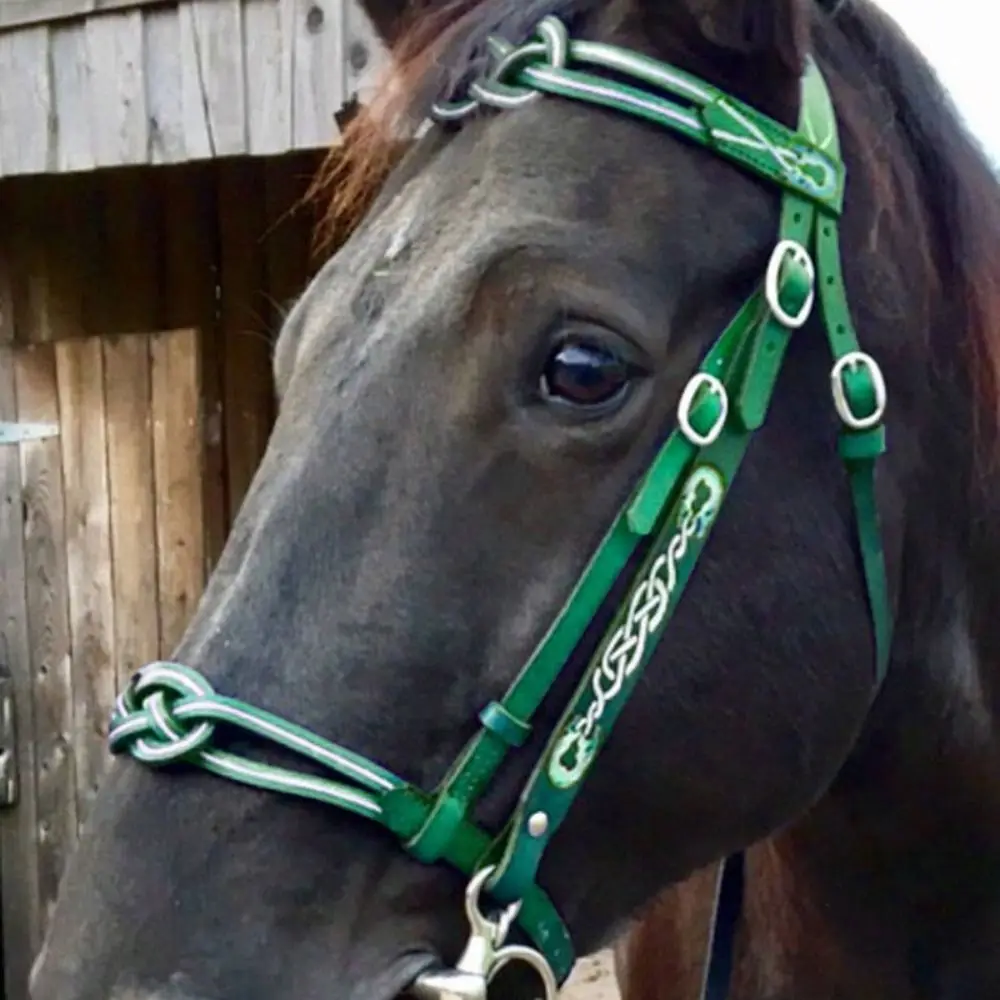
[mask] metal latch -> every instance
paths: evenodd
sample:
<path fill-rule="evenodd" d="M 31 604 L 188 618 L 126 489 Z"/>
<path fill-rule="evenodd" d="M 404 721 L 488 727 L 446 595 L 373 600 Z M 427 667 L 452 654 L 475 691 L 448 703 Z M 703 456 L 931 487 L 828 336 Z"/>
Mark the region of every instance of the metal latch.
<path fill-rule="evenodd" d="M 13 444 L 26 441 L 37 440 L 58 436 L 59 432 L 59 424 L 49 423 L 34 423 L 0 422 L 0 444 Z"/>
<path fill-rule="evenodd" d="M 18 779 L 16 745 L 15 705 L 14 699 L 13 680 L 0 666 L 0 809 L 14 807 L 18 802 Z"/>

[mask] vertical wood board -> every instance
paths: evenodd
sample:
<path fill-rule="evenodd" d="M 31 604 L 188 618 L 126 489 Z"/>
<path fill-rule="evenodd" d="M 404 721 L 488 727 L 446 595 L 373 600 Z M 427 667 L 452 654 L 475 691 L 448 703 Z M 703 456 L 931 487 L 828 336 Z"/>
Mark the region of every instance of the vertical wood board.
<path fill-rule="evenodd" d="M 163 329 L 198 328 L 201 344 L 201 377 L 203 444 L 203 504 L 205 575 L 213 568 L 224 545 L 228 530 L 225 472 L 224 416 L 222 400 L 221 337 L 218 319 L 217 282 L 218 206 L 216 192 L 220 167 L 215 164 L 199 164 L 162 174 L 164 264 L 162 281 L 169 292 L 164 297 Z"/>
<path fill-rule="evenodd" d="M 59 436 L 20 444 L 25 519 L 24 542 L 28 632 L 33 683 L 37 804 L 38 875 L 43 921 L 47 923 L 56 900 L 59 881 L 76 836 L 77 819 L 75 766 L 71 749 L 73 738 L 73 684 L 70 640 L 63 485 Z M 19 349 L 14 357 L 19 421 L 60 424 L 54 344 L 41 342 Z"/>
<path fill-rule="evenodd" d="M 90 125 L 93 132 L 94 155 L 96 166 L 148 163 L 148 120 L 146 100 L 143 13 L 137 10 L 105 14 L 87 19 L 85 24 L 90 70 Z"/>
<path fill-rule="evenodd" d="M 78 819 L 83 822 L 109 759 L 106 745 L 107 723 L 116 693 L 114 662 L 114 609 L 112 588 L 109 496 L 102 346 L 98 338 L 59 341 L 56 345 L 65 499 L 67 564 L 74 684 L 74 736 L 78 797 Z"/>
<path fill-rule="evenodd" d="M 220 273 L 225 433 L 230 524 L 235 517 L 263 455 L 273 419 L 273 393 L 267 325 L 270 318 L 265 296 L 264 235 L 265 228 L 263 172 L 259 164 L 246 161 L 230 165 L 224 182 L 219 185 Z"/>
<path fill-rule="evenodd" d="M 292 143 L 292 61 L 284 57 L 289 38 L 283 29 L 282 8 L 275 0 L 245 0 L 243 11 L 246 61 L 248 151 L 253 155 L 277 154 L 288 150 Z"/>
<path fill-rule="evenodd" d="M 181 51 L 181 29 L 178 11 L 173 6 L 149 10 L 143 19 L 144 31 L 144 51 L 146 59 L 146 97 L 148 116 L 150 162 L 154 164 L 179 163 L 193 156 L 189 149 L 182 82 L 183 62 Z"/>
<path fill-rule="evenodd" d="M 35 792 L 35 745 L 32 679 L 28 633 L 24 565 L 24 516 L 19 455 L 16 448 L 0 446 L 0 556 L 4 569 L 0 576 L 0 671 L 12 681 L 15 706 L 16 754 L 20 779 L 18 808 L 0 811 L 0 908 L 4 953 L 3 969 L 6 993 L 9 998 L 26 998 L 30 965 L 41 941 L 42 920 L 38 878 L 37 803 Z M 17 415 L 12 348 L 2 347 L 0 351 L 0 420 L 17 420 Z"/>
<path fill-rule="evenodd" d="M 285 10 L 283 17 L 288 58 L 291 62 L 293 122 L 292 140 L 295 147 L 325 146 L 335 142 L 338 132 L 334 116 L 345 100 L 343 51 L 344 29 L 344 0 L 281 0 Z"/>
<path fill-rule="evenodd" d="M 0 165 L 2 173 L 21 173 L 44 172 L 53 168 L 56 162 L 54 121 L 56 113 L 53 102 L 50 68 L 49 30 L 44 26 L 0 34 Z"/>
<path fill-rule="evenodd" d="M 169 658 L 185 630 L 201 596 L 204 583 L 204 527 L 202 515 L 202 430 L 200 388 L 200 344 L 197 330 L 191 329 L 157 334 L 151 338 L 152 397 L 161 656 Z"/>
<path fill-rule="evenodd" d="M 53 118 L 56 131 L 56 160 L 54 169 L 59 172 L 92 170 L 97 162 L 92 116 L 101 114 L 101 107 L 93 105 L 91 81 L 92 77 L 91 57 L 87 34 L 82 23 L 51 32 L 53 101 L 55 109 Z"/>
<path fill-rule="evenodd" d="M 110 527 L 113 556 L 112 577 L 115 602 L 114 670 L 116 686 L 121 689 L 136 670 L 159 656 L 158 575 L 152 435 L 152 405 L 149 337 L 138 335 L 108 337 L 103 341 L 110 499 Z"/>
<path fill-rule="evenodd" d="M 186 143 L 189 156 L 212 157 L 238 154 L 246 151 L 246 118 L 242 30 L 242 12 L 239 0 L 187 0 L 178 9 L 180 32 L 182 106 L 185 124 Z"/>

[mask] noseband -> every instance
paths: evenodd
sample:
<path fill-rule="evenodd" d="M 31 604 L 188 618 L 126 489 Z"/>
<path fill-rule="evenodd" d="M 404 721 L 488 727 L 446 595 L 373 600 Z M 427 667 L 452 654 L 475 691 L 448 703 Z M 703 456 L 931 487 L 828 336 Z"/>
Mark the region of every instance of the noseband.
<path fill-rule="evenodd" d="M 598 42 L 571 39 L 561 20 L 546 16 L 529 42 L 517 47 L 499 38 L 490 39 L 492 69 L 460 99 L 434 105 L 438 122 L 458 122 L 479 109 L 515 110 L 549 95 L 599 105 L 668 128 L 782 189 L 779 235 L 762 282 L 718 338 L 681 393 L 676 427 L 618 514 L 554 622 L 504 696 L 481 710 L 480 727 L 433 792 L 421 790 L 369 760 L 269 713 L 216 693 L 202 676 L 179 664 L 153 663 L 141 670 L 115 704 L 109 739 L 112 750 L 157 767 L 182 759 L 232 781 L 323 802 L 375 820 L 392 831 L 411 855 L 423 863 L 447 862 L 470 878 L 465 902 L 472 936 L 456 967 L 422 974 L 412 988 L 420 1000 L 483 1000 L 489 980 L 508 962 L 526 962 L 537 971 L 551 1000 L 576 960 L 569 932 L 536 876 L 544 852 L 562 824 L 677 607 L 755 432 L 765 420 L 787 345 L 818 308 L 832 357 L 831 396 L 842 426 L 838 444 L 854 500 L 861 566 L 873 624 L 876 690 L 887 668 L 891 620 L 874 482 L 875 461 L 885 450 L 886 385 L 875 359 L 858 348 L 842 275 L 838 233 L 845 179 L 834 110 L 824 78 L 811 59 L 801 79 L 798 129 L 792 130 L 688 73 L 631 51 Z M 503 829 L 486 831 L 471 819 L 473 808 L 505 759 L 528 739 L 537 710 L 569 661 L 588 626 L 640 547 L 646 554 Z M 308 757 L 340 777 L 335 780 L 279 768 L 216 749 L 211 742 L 218 724 L 232 725 Z M 512 923 L 517 922 L 533 947 L 504 944 Z M 483 916 L 479 900 L 484 891 L 502 908 L 494 919 Z"/>

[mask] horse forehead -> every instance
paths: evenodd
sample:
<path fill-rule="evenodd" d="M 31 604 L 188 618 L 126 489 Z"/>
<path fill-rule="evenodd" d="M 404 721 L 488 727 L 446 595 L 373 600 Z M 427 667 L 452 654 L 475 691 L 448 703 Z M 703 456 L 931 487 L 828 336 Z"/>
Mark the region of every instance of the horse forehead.
<path fill-rule="evenodd" d="M 298 313 L 303 328 L 297 355 L 307 357 L 336 331 L 338 361 L 348 361 L 347 354 L 369 357 L 372 347 L 388 338 L 408 336 L 430 308 L 443 319 L 460 305 L 486 264 L 512 246 L 530 244 L 534 235 L 576 224 L 614 225 L 621 233 L 632 231 L 645 212 L 634 196 L 644 187 L 638 166 L 629 173 L 631 197 L 615 197 L 613 177 L 599 177 L 600 163 L 607 163 L 611 175 L 623 160 L 621 131 L 596 130 L 589 111 L 546 102 L 543 107 L 481 121 L 460 133 L 425 168 L 408 180 L 321 272 L 289 318 L 290 326 Z M 358 303 L 377 300 L 384 306 L 376 320 L 368 313 L 358 322 Z"/>

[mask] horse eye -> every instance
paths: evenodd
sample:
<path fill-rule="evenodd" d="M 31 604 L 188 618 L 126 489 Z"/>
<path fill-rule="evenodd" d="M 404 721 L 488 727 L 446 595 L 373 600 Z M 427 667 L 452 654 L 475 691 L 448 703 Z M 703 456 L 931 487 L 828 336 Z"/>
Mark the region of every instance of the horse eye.
<path fill-rule="evenodd" d="M 593 407 L 609 403 L 622 396 L 630 385 L 634 371 L 633 366 L 613 349 L 592 337 L 570 336 L 557 343 L 546 360 L 541 377 L 541 387 L 545 398 L 558 400 L 580 407 Z"/>

